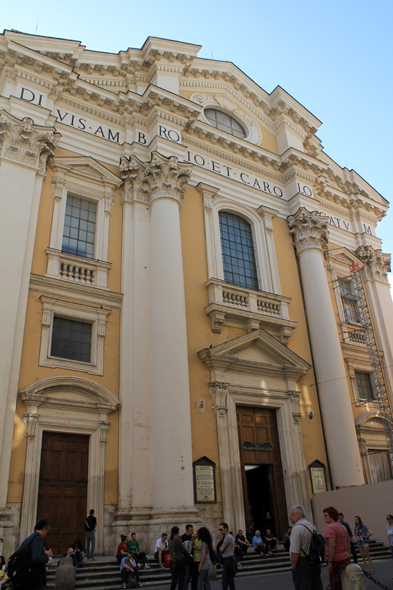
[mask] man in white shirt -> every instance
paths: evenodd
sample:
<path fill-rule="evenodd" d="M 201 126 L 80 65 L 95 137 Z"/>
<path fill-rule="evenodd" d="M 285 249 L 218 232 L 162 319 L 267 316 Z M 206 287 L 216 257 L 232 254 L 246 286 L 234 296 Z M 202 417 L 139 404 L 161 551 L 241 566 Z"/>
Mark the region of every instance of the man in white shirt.
<path fill-rule="evenodd" d="M 312 533 L 315 528 L 310 522 L 305 519 L 305 509 L 301 506 L 293 506 L 289 515 L 290 519 L 294 525 L 290 537 L 290 550 L 293 582 L 296 590 L 323 590 L 321 578 L 321 569 L 319 564 L 311 565 L 308 563 L 307 556 L 309 552 Z"/>
<path fill-rule="evenodd" d="M 169 552 L 168 545 L 167 534 L 163 533 L 161 537 L 157 539 L 155 546 L 155 550 L 154 555 L 155 558 L 158 558 L 159 563 L 159 567 L 164 568 L 165 566 L 162 562 L 162 557 Z"/>

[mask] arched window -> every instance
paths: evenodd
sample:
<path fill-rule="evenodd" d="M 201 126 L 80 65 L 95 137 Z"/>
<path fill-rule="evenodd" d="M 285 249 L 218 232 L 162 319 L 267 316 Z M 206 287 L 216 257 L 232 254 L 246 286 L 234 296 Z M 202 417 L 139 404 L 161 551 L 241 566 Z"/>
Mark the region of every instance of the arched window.
<path fill-rule="evenodd" d="M 236 137 L 241 138 L 246 138 L 246 132 L 240 124 L 232 117 L 227 114 L 212 108 L 208 108 L 204 110 L 204 114 L 209 123 L 218 129 L 225 131 L 230 134 Z"/>
<path fill-rule="evenodd" d="M 224 278 L 226 282 L 256 290 L 258 290 L 258 280 L 255 261 L 253 238 L 250 224 L 241 217 L 227 212 L 219 212 L 220 231 L 222 254 L 224 273 Z"/>

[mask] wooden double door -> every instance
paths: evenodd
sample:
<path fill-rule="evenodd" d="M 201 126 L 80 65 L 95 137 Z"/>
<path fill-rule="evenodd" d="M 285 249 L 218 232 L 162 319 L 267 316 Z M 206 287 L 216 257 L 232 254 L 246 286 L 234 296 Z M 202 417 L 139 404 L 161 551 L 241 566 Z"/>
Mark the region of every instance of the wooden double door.
<path fill-rule="evenodd" d="M 240 452 L 244 505 L 247 531 L 260 530 L 263 536 L 268 528 L 281 540 L 288 527 L 288 519 L 277 425 L 276 410 L 265 408 L 242 406 L 237 406 L 237 420 Z"/>
<path fill-rule="evenodd" d="M 46 539 L 46 545 L 52 549 L 54 555 L 63 554 L 74 542 L 78 538 L 85 542 L 84 522 L 87 515 L 88 454 L 89 444 L 89 436 L 81 435 L 43 432 L 38 500 L 37 518 L 48 518 L 52 525 Z"/>

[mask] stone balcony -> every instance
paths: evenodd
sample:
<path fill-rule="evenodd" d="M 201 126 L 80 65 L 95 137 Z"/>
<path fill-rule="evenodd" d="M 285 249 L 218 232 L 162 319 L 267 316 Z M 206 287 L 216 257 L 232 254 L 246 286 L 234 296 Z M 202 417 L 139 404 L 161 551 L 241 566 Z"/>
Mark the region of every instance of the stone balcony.
<path fill-rule="evenodd" d="M 274 335 L 280 338 L 281 342 L 286 345 L 291 334 L 297 323 L 289 319 L 288 306 L 291 302 L 291 298 L 260 291 L 251 290 L 246 288 L 228 284 L 220 280 L 210 279 L 205 284 L 208 290 L 208 297 L 209 303 L 205 310 L 206 314 L 210 316 L 213 333 L 221 333 L 222 325 L 245 329 L 249 332 L 260 328 L 264 328 Z"/>
<path fill-rule="evenodd" d="M 364 336 L 363 328 L 361 324 L 357 323 L 341 323 L 343 343 L 355 346 L 363 349 L 367 348 Z"/>
<path fill-rule="evenodd" d="M 111 263 L 81 257 L 59 251 L 51 248 L 47 248 L 48 259 L 48 263 L 46 276 L 74 283 L 98 288 L 108 290 L 107 283 L 107 278 L 108 272 L 112 265 Z"/>

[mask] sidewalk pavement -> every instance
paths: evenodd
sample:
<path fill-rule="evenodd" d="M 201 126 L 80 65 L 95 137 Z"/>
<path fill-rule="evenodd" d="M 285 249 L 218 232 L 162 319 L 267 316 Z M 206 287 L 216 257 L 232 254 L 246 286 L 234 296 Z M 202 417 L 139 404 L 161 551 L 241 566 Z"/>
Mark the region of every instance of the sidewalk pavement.
<path fill-rule="evenodd" d="M 235 576 L 235 582 L 236 590 L 264 590 L 294 590 L 291 573 L 286 572 L 259 576 L 248 576 L 243 577 Z M 389 558 L 385 560 L 373 562 L 374 575 L 372 576 L 389 588 L 393 590 L 393 559 Z M 326 567 L 322 567 L 322 581 L 324 590 L 329 584 L 328 571 Z M 370 580 L 366 578 L 366 586 L 367 590 L 377 589 L 376 584 Z M 211 583 L 212 590 L 221 590 L 221 580 Z M 154 590 L 155 587 L 158 590 L 162 590 L 163 586 L 149 587 L 149 590 Z M 361 563 L 358 564 L 362 567 Z"/>

